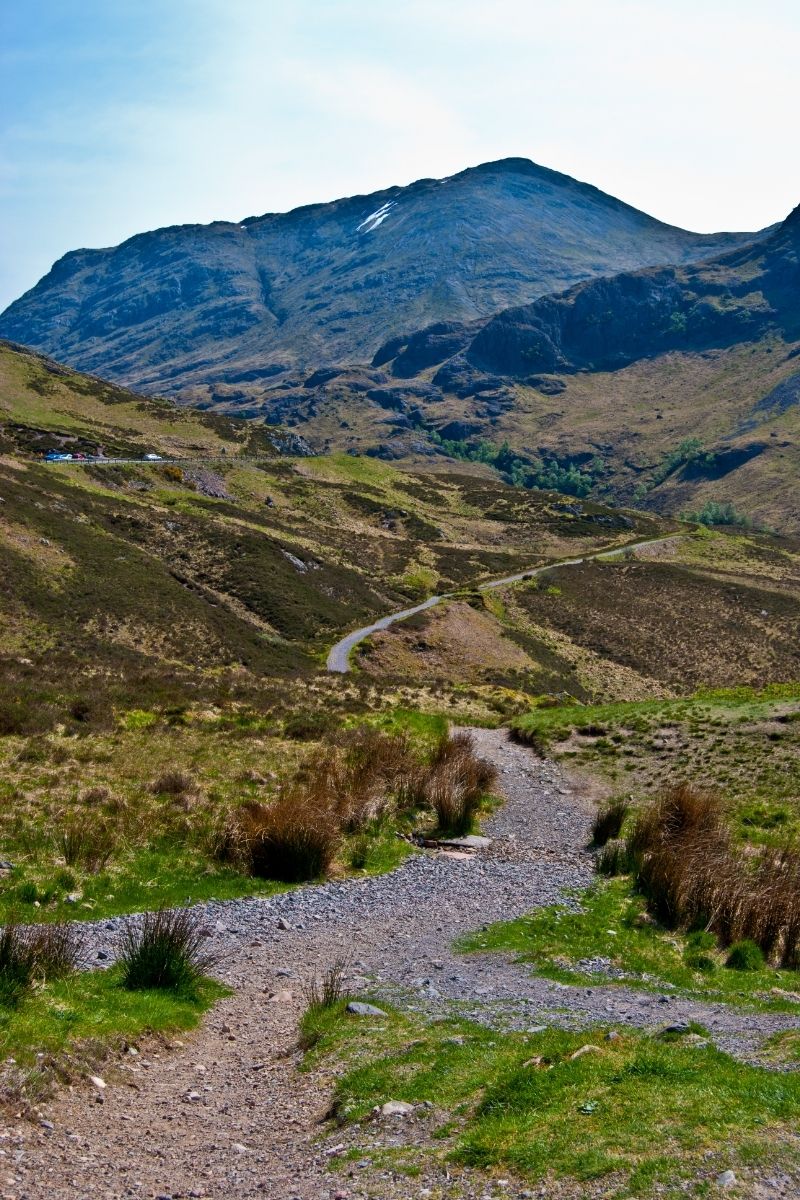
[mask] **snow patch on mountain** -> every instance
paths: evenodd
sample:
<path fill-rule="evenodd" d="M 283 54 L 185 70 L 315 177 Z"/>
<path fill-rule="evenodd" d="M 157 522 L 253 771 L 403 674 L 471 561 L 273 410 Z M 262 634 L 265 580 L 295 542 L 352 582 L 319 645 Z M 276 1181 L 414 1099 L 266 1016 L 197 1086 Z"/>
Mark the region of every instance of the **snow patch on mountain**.
<path fill-rule="evenodd" d="M 396 201 L 389 201 L 367 217 L 362 223 L 357 226 L 357 232 L 370 232 L 379 227 L 387 217 L 390 211 L 395 205 Z"/>

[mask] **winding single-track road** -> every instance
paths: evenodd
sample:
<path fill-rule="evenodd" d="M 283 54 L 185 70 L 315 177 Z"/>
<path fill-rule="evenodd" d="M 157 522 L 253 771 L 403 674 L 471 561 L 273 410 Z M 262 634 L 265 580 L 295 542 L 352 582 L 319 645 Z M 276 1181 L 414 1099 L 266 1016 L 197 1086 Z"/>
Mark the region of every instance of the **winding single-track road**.
<path fill-rule="evenodd" d="M 417 605 L 383 617 L 372 623 L 347 634 L 332 647 L 328 655 L 326 665 L 328 672 L 347 673 L 350 669 L 350 654 L 354 647 L 373 634 L 457 596 L 458 592 L 452 591 L 430 597 Z M 577 566 L 589 561 L 637 550 L 650 546 L 668 543 L 682 536 L 680 533 L 644 540 L 631 544 L 601 549 L 579 558 L 554 561 L 507 576 L 475 585 L 479 591 L 491 590 L 533 578 L 557 567 Z"/>

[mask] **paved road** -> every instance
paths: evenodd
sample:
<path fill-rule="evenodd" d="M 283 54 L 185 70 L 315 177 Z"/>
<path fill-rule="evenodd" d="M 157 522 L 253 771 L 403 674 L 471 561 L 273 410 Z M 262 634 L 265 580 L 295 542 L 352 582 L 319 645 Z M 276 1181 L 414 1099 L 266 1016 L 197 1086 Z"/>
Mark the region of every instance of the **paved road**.
<path fill-rule="evenodd" d="M 332 647 L 328 655 L 326 665 L 328 672 L 345 673 L 351 670 L 349 656 L 353 648 L 372 634 L 454 597 L 457 592 L 447 592 L 440 595 L 433 595 L 418 605 L 386 616 L 345 636 Z M 535 577 L 555 567 L 576 566 L 588 561 L 675 540 L 681 534 L 673 534 L 663 537 L 648 539 L 623 546 L 602 549 L 580 558 L 551 562 L 498 579 L 476 585 L 479 591 L 491 590 Z"/>

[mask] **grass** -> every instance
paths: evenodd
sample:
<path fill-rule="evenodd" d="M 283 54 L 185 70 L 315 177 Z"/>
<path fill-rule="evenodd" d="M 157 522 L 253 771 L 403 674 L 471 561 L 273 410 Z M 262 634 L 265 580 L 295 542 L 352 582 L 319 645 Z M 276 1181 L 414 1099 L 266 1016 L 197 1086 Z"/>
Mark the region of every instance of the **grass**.
<path fill-rule="evenodd" d="M 16 1061 L 14 1072 L 5 1067 L 6 1080 L 0 1080 L 0 1086 L 17 1088 L 29 1095 L 36 1095 L 54 1075 L 64 1077 L 90 1069 L 113 1047 L 134 1041 L 149 1033 L 162 1033 L 193 1028 L 208 1009 L 228 990 L 211 979 L 202 980 L 192 994 L 171 992 L 161 989 L 130 991 L 122 986 L 120 970 L 116 967 L 104 972 L 84 972 L 48 982 L 35 990 L 17 1007 L 0 1007 L 0 1059 Z"/>
<path fill-rule="evenodd" d="M 647 899 L 651 912 L 675 928 L 712 930 L 725 946 L 739 943 L 727 965 L 746 966 L 753 961 L 748 946 L 760 957 L 797 969 L 800 964 L 800 856 L 790 848 L 776 849 L 764 847 L 746 857 L 733 846 L 719 793 L 684 783 L 666 787 L 638 811 L 627 839 L 627 851 L 637 888 Z"/>
<path fill-rule="evenodd" d="M 307 1016 L 308 1064 L 337 1072 L 335 1109 L 340 1121 L 366 1121 L 373 1107 L 389 1098 L 415 1103 L 430 1102 L 440 1123 L 430 1143 L 420 1145 L 415 1130 L 415 1162 L 423 1155 L 499 1173 L 510 1171 L 536 1183 L 555 1177 L 580 1181 L 602 1180 L 605 1197 L 701 1194 L 722 1168 L 747 1169 L 762 1162 L 775 1163 L 791 1156 L 790 1144 L 800 1109 L 800 1077 L 739 1064 L 697 1036 L 672 1040 L 624 1029 L 610 1042 L 602 1029 L 579 1033 L 549 1029 L 535 1034 L 505 1033 L 453 1018 L 428 1023 L 419 1015 L 388 1012 L 385 1018 L 363 1023 L 347 1017 L 342 1005 Z M 574 1057 L 576 1051 L 590 1042 L 598 1049 Z"/>
<path fill-rule="evenodd" d="M 155 989 L 171 991 L 176 994 L 194 996 L 198 995 L 205 977 L 216 962 L 216 956 L 205 947 L 206 932 L 196 911 L 192 909 L 167 910 L 162 909 L 144 914 L 140 923 L 129 922 L 125 926 L 120 937 L 119 958 L 122 985 L 130 992 Z"/>
<path fill-rule="evenodd" d="M 710 965 L 697 966 L 698 946 L 691 936 L 665 929 L 647 917 L 645 899 L 634 892 L 627 877 L 598 882 L 570 904 L 550 906 L 513 921 L 495 924 L 460 941 L 459 949 L 464 952 L 507 952 L 532 965 L 538 974 L 567 984 L 623 986 L 652 991 L 672 990 L 708 1003 L 723 1002 L 737 1007 L 800 1013 L 800 974 L 768 967 L 744 971 L 725 968 L 726 955 L 713 938 L 703 952 Z"/>
<path fill-rule="evenodd" d="M 512 720 L 513 735 L 540 751 L 604 779 L 615 792 L 623 790 L 638 802 L 657 792 L 667 778 L 717 787 L 723 794 L 737 840 L 755 845 L 782 846 L 800 838 L 800 683 L 787 683 L 756 689 L 745 687 L 705 690 L 682 699 L 658 699 L 589 705 L 568 704 L 539 707 Z"/>

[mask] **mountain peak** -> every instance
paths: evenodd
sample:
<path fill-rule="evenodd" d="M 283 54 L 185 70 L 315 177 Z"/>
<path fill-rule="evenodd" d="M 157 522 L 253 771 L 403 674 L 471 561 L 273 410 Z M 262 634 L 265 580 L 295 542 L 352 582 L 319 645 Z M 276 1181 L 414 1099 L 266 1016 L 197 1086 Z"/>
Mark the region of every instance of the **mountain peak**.
<path fill-rule="evenodd" d="M 30 291 L 0 316 L 0 334 L 55 356 L 69 364 L 145 390 L 176 393 L 187 387 L 234 386 L 244 396 L 260 394 L 265 380 L 292 368 L 368 361 L 380 346 L 400 334 L 438 322 L 469 322 L 597 276 L 654 265 L 691 262 L 743 244 L 749 235 L 699 235 L 665 225 L 587 184 L 518 156 L 484 163 L 443 180 L 420 180 L 413 184 L 239 222 L 176 226 L 132 237 L 117 248 L 69 253 Z"/>

